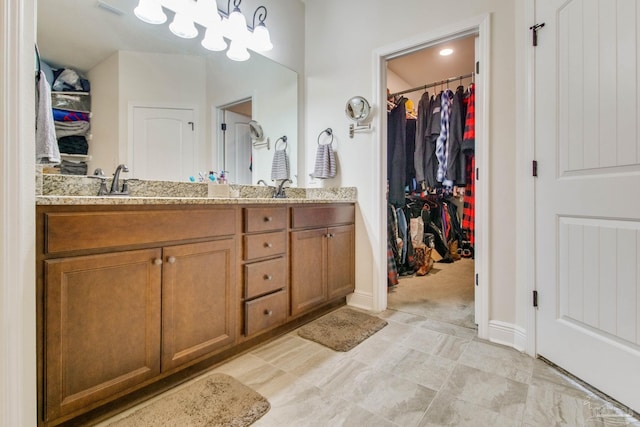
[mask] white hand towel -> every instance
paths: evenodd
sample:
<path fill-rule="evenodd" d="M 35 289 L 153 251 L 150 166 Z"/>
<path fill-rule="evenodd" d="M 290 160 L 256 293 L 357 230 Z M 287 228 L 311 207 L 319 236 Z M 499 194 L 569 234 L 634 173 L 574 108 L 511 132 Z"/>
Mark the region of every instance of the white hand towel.
<path fill-rule="evenodd" d="M 279 150 L 275 150 L 272 164 L 271 179 L 274 180 L 280 180 L 289 179 L 289 159 L 285 149 Z"/>
<path fill-rule="evenodd" d="M 312 178 L 317 178 L 321 179 L 334 178 L 336 174 L 336 162 L 334 153 L 332 148 L 332 144 L 327 144 L 319 145 L 317 150 L 315 166 Z"/>
<path fill-rule="evenodd" d="M 44 72 L 41 70 L 39 74 L 38 89 L 38 99 L 36 123 L 36 161 L 43 162 L 60 163 L 60 154 L 56 138 L 51 101 L 51 90 Z"/>

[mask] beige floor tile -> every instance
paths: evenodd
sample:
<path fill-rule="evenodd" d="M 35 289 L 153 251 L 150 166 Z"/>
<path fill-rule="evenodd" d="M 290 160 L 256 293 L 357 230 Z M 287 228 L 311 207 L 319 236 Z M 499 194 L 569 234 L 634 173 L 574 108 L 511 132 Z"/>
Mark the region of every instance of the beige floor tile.
<path fill-rule="evenodd" d="M 486 372 L 492 373 L 520 382 L 528 384 L 531 379 L 533 367 L 533 359 L 527 355 L 506 347 L 480 341 L 472 341 L 465 349 L 458 361 L 464 365 L 476 368 Z"/>

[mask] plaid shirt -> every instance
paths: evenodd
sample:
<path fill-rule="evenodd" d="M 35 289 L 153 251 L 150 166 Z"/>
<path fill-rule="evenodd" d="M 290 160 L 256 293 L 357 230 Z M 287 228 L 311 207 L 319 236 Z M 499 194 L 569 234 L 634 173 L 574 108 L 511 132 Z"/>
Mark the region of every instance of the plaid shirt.
<path fill-rule="evenodd" d="M 470 244 L 474 245 L 474 238 L 475 206 L 474 191 L 475 173 L 474 175 L 475 167 L 474 156 L 471 154 L 466 154 L 466 168 L 467 182 L 465 190 L 464 199 L 463 213 L 462 228 L 465 233 Z"/>
<path fill-rule="evenodd" d="M 472 84 L 469 89 L 469 95 L 467 99 L 467 108 L 466 113 L 465 126 L 461 148 L 464 153 L 474 152 L 475 146 L 475 86 Z"/>

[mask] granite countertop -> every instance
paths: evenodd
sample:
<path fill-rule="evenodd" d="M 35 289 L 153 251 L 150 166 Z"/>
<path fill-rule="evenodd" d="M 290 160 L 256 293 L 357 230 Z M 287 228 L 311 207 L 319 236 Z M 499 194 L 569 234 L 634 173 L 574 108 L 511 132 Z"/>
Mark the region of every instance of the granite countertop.
<path fill-rule="evenodd" d="M 106 196 L 102 197 L 92 196 L 70 196 L 51 195 L 47 196 L 36 196 L 36 205 L 158 205 L 162 204 L 181 205 L 251 204 L 262 204 L 321 203 L 353 203 L 357 200 L 350 198 L 288 198 L 240 198 L 178 197 L 142 197 L 120 196 Z"/>
<path fill-rule="evenodd" d="M 316 188 L 285 188 L 286 198 L 272 198 L 274 187 L 241 185 L 230 185 L 227 189 L 213 185 L 215 192 L 221 197 L 209 197 L 210 190 L 207 183 L 152 181 L 133 179 L 128 180 L 129 196 L 96 196 L 100 185 L 99 180 L 82 176 L 56 175 L 36 175 L 37 187 L 36 205 L 155 205 L 165 204 L 180 205 L 254 204 L 326 203 L 354 203 L 358 200 L 356 187 Z M 110 188 L 111 178 L 107 178 L 107 188 Z"/>

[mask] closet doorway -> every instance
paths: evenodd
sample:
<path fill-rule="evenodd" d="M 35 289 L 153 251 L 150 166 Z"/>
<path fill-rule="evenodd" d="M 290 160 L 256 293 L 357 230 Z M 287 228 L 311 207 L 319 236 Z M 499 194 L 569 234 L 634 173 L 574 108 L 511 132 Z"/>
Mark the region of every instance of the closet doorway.
<path fill-rule="evenodd" d="M 230 182 L 235 184 L 250 185 L 252 184 L 253 157 L 252 146 L 249 124 L 252 118 L 252 99 L 248 98 L 223 106 L 218 109 L 218 120 L 220 124 L 218 128 L 219 142 L 219 157 L 221 160 L 219 167 L 220 171 L 224 170 L 226 175 Z"/>
<path fill-rule="evenodd" d="M 389 290 L 387 307 L 435 320 L 476 329 L 474 298 L 475 260 L 474 209 L 475 99 L 474 95 L 477 33 L 436 44 L 400 57 L 387 60 L 387 148 L 388 212 L 387 216 L 389 243 L 393 257 L 389 259 Z"/>

